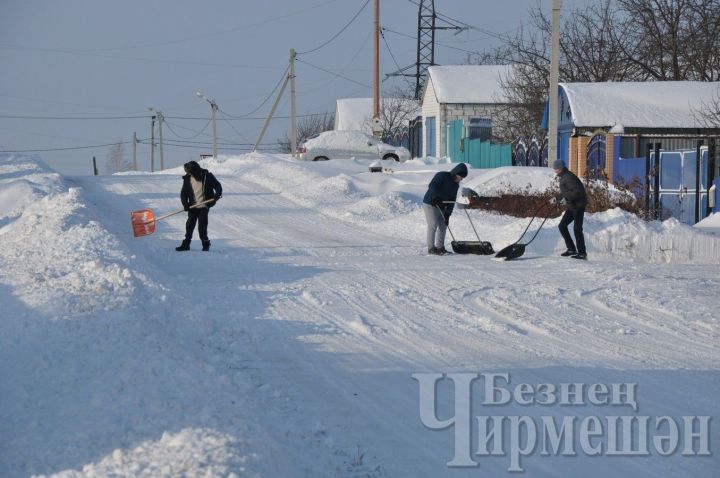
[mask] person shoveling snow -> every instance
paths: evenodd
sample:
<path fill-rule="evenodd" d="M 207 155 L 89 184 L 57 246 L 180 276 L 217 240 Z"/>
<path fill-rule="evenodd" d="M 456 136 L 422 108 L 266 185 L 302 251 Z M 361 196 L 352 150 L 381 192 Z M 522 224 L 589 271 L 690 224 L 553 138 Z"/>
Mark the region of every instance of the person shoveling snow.
<path fill-rule="evenodd" d="M 183 176 L 183 185 L 181 191 L 181 200 L 184 208 L 188 213 L 185 238 L 180 246 L 176 247 L 176 251 L 186 251 L 190 249 L 190 245 L 196 223 L 198 224 L 198 231 L 202 244 L 202 251 L 209 251 L 210 243 L 207 233 L 209 209 L 222 197 L 222 186 L 212 173 L 202 168 L 195 160 L 184 164 L 184 169 L 187 174 Z M 210 202 L 202 204 L 205 200 Z"/>
<path fill-rule="evenodd" d="M 428 254 L 439 255 L 448 253 L 444 246 L 446 232 L 450 216 L 452 214 L 460 183 L 468 174 L 468 169 L 464 163 L 460 163 L 449 172 L 440 172 L 435 175 L 429 184 L 428 189 L 423 199 L 423 207 L 427 223 L 427 240 Z"/>

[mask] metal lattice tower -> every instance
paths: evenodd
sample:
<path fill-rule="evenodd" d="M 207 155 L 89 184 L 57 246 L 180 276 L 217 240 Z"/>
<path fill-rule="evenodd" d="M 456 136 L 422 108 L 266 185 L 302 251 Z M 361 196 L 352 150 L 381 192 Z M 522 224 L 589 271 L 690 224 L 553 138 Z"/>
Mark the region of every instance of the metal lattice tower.
<path fill-rule="evenodd" d="M 418 17 L 417 54 L 415 80 L 415 98 L 419 100 L 423 89 L 428 68 L 434 65 L 434 48 L 436 24 L 436 18 L 434 0 L 420 0 L 419 6 Z"/>
<path fill-rule="evenodd" d="M 444 19 L 440 19 L 440 21 L 446 23 L 446 26 L 437 26 L 436 23 L 438 18 L 435 11 L 434 0 L 419 0 L 417 43 L 417 55 L 415 65 L 410 65 L 386 76 L 386 78 L 396 76 L 415 77 L 415 88 L 414 95 L 415 99 L 420 99 L 424 86 L 427 74 L 427 69 L 435 64 L 434 45 L 435 47 L 435 30 L 456 30 L 461 31 L 465 29 Z M 415 73 L 407 73 L 413 69 Z"/>

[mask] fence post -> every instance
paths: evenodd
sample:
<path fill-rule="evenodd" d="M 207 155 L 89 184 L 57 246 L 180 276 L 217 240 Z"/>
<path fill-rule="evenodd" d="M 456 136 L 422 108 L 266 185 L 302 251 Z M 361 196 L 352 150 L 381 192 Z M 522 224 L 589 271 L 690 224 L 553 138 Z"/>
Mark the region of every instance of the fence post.
<path fill-rule="evenodd" d="M 708 189 L 708 201 L 707 212 L 706 217 L 714 212 L 710 206 L 710 194 L 709 189 L 713 186 L 715 179 L 716 158 L 717 150 L 717 143 L 716 138 L 712 138 L 709 142 L 708 159 L 708 172 L 707 181 L 706 185 Z"/>
<path fill-rule="evenodd" d="M 660 162 L 660 155 L 661 143 L 655 143 L 655 156 L 654 179 L 654 209 L 655 219 L 660 219 L 662 218 L 660 202 L 659 186 Z"/>
<path fill-rule="evenodd" d="M 650 191 L 651 169 L 651 164 L 650 159 L 652 148 L 652 143 L 648 142 L 646 146 L 645 163 L 646 172 L 645 175 L 645 186 L 644 203 L 645 215 L 649 220 L 650 214 Z"/>
<path fill-rule="evenodd" d="M 696 150 L 696 169 L 695 188 L 696 192 L 695 197 L 695 225 L 699 222 L 701 218 L 700 208 L 701 186 L 701 147 L 704 143 L 704 140 L 698 140 Z"/>

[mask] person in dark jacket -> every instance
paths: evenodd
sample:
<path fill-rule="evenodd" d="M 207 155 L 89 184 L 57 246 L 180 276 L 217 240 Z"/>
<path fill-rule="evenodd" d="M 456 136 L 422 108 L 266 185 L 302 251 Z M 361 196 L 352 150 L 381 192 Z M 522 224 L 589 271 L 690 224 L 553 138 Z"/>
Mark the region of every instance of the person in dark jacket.
<path fill-rule="evenodd" d="M 560 160 L 556 160 L 553 164 L 554 171 L 559 178 L 559 182 L 561 194 L 557 199 L 564 199 L 567 204 L 567 208 L 563 216 L 559 225 L 559 229 L 566 245 L 566 251 L 561 256 L 579 259 L 587 259 L 586 249 L 583 231 L 584 212 L 587 205 L 587 198 L 585 188 L 579 178 L 565 167 L 565 164 Z M 573 231 L 575 238 L 575 244 L 573 241 L 568 230 L 568 225 L 573 222 Z"/>
<path fill-rule="evenodd" d="M 446 230 L 449 223 L 449 218 L 453 211 L 456 199 L 460 181 L 468 175 L 468 169 L 464 163 L 460 163 L 449 172 L 440 172 L 435 175 L 429 184 L 428 189 L 423 199 L 423 207 L 427 223 L 427 239 L 428 254 L 435 255 L 440 255 L 448 253 L 444 246 Z"/>
<path fill-rule="evenodd" d="M 190 249 L 190 245 L 196 223 L 198 224 L 198 231 L 202 244 L 202 251 L 209 251 L 210 243 L 207 232 L 209 208 L 215 205 L 216 201 L 222 197 L 222 188 L 220 183 L 213 174 L 203 168 L 195 161 L 191 161 L 183 165 L 186 173 L 183 177 L 183 185 L 181 191 L 181 201 L 184 208 L 188 213 L 185 238 L 180 246 L 176 247 L 176 251 L 186 251 Z M 208 200 L 212 200 L 204 204 L 198 205 Z"/>

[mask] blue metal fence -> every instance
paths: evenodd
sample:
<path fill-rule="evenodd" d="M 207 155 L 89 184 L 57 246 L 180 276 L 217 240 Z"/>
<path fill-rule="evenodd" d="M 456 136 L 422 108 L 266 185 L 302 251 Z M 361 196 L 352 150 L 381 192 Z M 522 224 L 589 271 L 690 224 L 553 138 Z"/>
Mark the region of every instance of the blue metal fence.
<path fill-rule="evenodd" d="M 446 136 L 447 154 L 453 162 L 463 162 L 468 163 L 474 168 L 493 168 L 512 165 L 512 148 L 510 144 L 497 144 L 467 137 L 465 126 L 463 120 L 456 120 L 449 122 L 446 126 Z"/>

